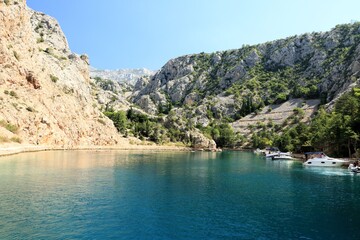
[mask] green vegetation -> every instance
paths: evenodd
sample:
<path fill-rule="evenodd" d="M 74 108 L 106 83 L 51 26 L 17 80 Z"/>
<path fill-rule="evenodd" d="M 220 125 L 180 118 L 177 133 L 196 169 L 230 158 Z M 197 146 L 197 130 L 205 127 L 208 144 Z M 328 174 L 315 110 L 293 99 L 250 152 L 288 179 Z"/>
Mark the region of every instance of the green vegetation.
<path fill-rule="evenodd" d="M 18 97 L 15 91 L 11 90 L 9 93 L 9 95 L 13 97 L 18 98 Z"/>
<path fill-rule="evenodd" d="M 26 110 L 30 112 L 34 112 L 35 110 L 35 109 L 29 106 L 25 108 L 27 109 Z"/>
<path fill-rule="evenodd" d="M 38 38 L 37 39 L 37 43 L 41 43 L 44 42 L 44 38 L 42 37 Z"/>
<path fill-rule="evenodd" d="M 285 127 L 280 134 L 271 129 L 264 128 L 263 130 L 253 134 L 252 141 L 253 147 L 258 147 L 262 148 L 271 145 L 276 145 L 281 149 L 287 151 L 301 151 L 301 147 L 310 145 L 319 150 L 323 150 L 335 156 L 350 156 L 359 151 L 360 131 L 360 88 L 354 88 L 352 92 L 346 93 L 341 96 L 336 103 L 334 111 L 327 113 L 324 109 L 320 109 L 310 124 L 306 124 L 299 121 L 303 116 L 303 109 L 294 108 L 294 115 L 287 121 L 291 124 Z"/>
<path fill-rule="evenodd" d="M 11 142 L 15 142 L 20 143 L 22 142 L 21 138 L 17 137 L 13 137 L 9 139 L 9 138 L 4 136 L 0 136 L 0 143 Z"/>
<path fill-rule="evenodd" d="M 18 96 L 16 92 L 12 90 L 11 91 L 5 90 L 4 89 L 4 94 L 9 95 L 12 97 L 17 98 L 18 98 Z"/>
<path fill-rule="evenodd" d="M 240 144 L 244 139 L 244 137 L 238 134 L 235 134 L 231 126 L 227 123 L 222 123 L 218 124 L 214 122 L 213 122 L 206 127 L 197 126 L 203 132 L 205 136 L 207 136 L 215 141 L 217 145 L 217 147 L 224 148 L 224 147 L 228 148 L 232 148 Z"/>
<path fill-rule="evenodd" d="M 20 59 L 20 55 L 15 51 L 13 51 L 13 54 L 15 58 L 19 61 Z"/>
<path fill-rule="evenodd" d="M 43 27 L 42 23 L 38 23 L 38 24 L 35 28 L 34 30 L 37 32 L 39 32 L 39 29 L 42 29 Z M 43 35 L 43 33 L 40 33 L 41 38 Z"/>
<path fill-rule="evenodd" d="M 18 127 L 17 126 L 7 122 L 3 120 L 0 120 L 0 126 L 3 127 L 9 131 L 13 133 L 17 133 L 18 129 Z"/>
<path fill-rule="evenodd" d="M 21 138 L 17 137 L 14 137 L 10 138 L 10 141 L 19 143 L 23 143 L 22 142 Z"/>
<path fill-rule="evenodd" d="M 191 132 L 196 131 L 191 120 L 187 120 L 176 115 L 174 111 L 170 111 L 166 118 L 158 117 L 149 117 L 148 115 L 136 112 L 131 107 L 127 112 L 123 111 L 113 112 L 115 111 L 108 111 L 104 114 L 111 119 L 119 132 L 125 136 L 132 135 L 142 140 L 148 140 L 159 144 L 163 144 L 169 142 L 180 142 L 186 145 L 191 146 L 194 140 Z M 199 126 L 197 127 L 210 139 L 214 139 L 219 147 L 233 147 L 243 140 L 242 136 L 236 135 L 230 125 L 225 123 L 217 124 L 214 122 L 206 128 Z"/>
<path fill-rule="evenodd" d="M 237 103 L 231 116 L 235 120 L 250 113 L 259 111 L 265 106 L 271 104 L 280 104 L 291 98 L 320 99 L 325 103 L 333 98 L 336 90 L 331 86 L 323 87 L 322 82 L 326 79 L 330 79 L 331 84 L 338 84 L 341 88 L 341 82 L 335 82 L 334 76 L 343 75 L 345 79 L 351 77 L 349 67 L 355 58 L 356 47 L 360 42 L 360 35 L 358 31 L 360 23 L 337 25 L 333 30 L 334 35 L 328 35 L 313 33 L 309 42 L 308 35 L 291 37 L 280 41 L 267 43 L 253 46 L 245 45 L 240 49 L 209 54 L 203 53 L 191 56 L 190 60 L 194 70 L 190 75 L 194 79 L 193 88 L 188 92 L 196 92 L 202 100 L 221 94 L 232 95 Z M 276 61 L 272 56 L 275 52 L 291 50 L 296 40 L 308 42 L 308 55 L 294 53 L 294 61 L 290 58 L 289 63 L 279 57 Z M 200 79 L 203 86 L 199 87 L 195 82 Z M 171 103 L 175 106 L 181 106 L 181 104 Z"/>
<path fill-rule="evenodd" d="M 229 124 L 234 121 L 250 113 L 258 114 L 265 106 L 272 104 L 280 104 L 292 98 L 321 99 L 322 103 L 332 100 L 337 90 L 350 81 L 355 82 L 357 78 L 352 75 L 351 64 L 355 59 L 355 51 L 360 41 L 360 35 L 358 31 L 360 23 L 335 26 L 334 34 L 314 34 L 288 38 L 275 43 L 271 42 L 254 46 L 245 45 L 240 49 L 209 54 L 203 53 L 191 56 L 188 64 L 194 69 L 187 75 L 191 81 L 187 84 L 184 96 L 191 93 L 195 95 L 198 102 L 183 106 L 184 98 L 173 102 L 169 96 L 173 90 L 161 90 L 167 98 L 167 104 L 157 104 L 159 117 L 152 117 L 130 110 L 126 112 L 115 112 L 107 108 L 106 115 L 112 119 L 118 131 L 126 136 L 130 134 L 136 137 L 160 143 L 170 141 L 188 144 L 192 142 L 192 137 L 185 134 L 194 130 L 194 125 L 191 121 L 197 111 L 211 122 L 207 127 L 202 127 L 199 123 L 196 127 L 207 137 L 215 140 L 219 147 L 234 147 L 242 143 L 243 137 L 234 133 Z M 304 123 L 305 111 L 300 108 L 295 108 L 292 115 L 281 124 L 277 125 L 271 120 L 259 122 L 249 127 L 253 133 L 251 141 L 254 147 L 264 147 L 270 145 L 278 145 L 282 150 L 293 151 L 300 151 L 302 146 L 311 145 L 316 148 L 338 156 L 350 155 L 356 152 L 358 148 L 360 130 L 359 113 L 359 100 L 360 90 L 356 89 L 351 93 L 345 94 L 339 101 L 332 113 L 328 113 L 321 108 L 311 123 Z M 231 109 L 232 114 L 225 114 L 214 99 L 219 94 L 229 96 L 230 101 L 225 100 L 225 108 Z M 95 78 L 95 83 L 105 90 L 115 91 L 116 87 L 112 81 L 99 78 Z M 176 107 L 182 108 L 184 117 L 176 116 Z M 283 53 L 287 53 L 285 57 L 278 56 Z M 269 106 L 267 114 L 273 110 Z M 197 106 L 203 107 L 200 111 Z M 293 50 L 297 52 L 292 55 Z"/>
<path fill-rule="evenodd" d="M 50 73 L 50 78 L 52 82 L 56 83 L 59 79 L 58 77 L 51 74 Z"/>
<path fill-rule="evenodd" d="M 131 107 L 127 112 L 123 111 L 114 112 L 110 111 L 103 113 L 112 120 L 117 130 L 125 136 L 128 136 L 129 132 L 135 136 L 142 140 L 146 139 L 160 144 L 164 142 L 166 137 L 167 137 L 165 133 L 166 131 L 162 125 L 158 123 L 160 119 L 156 119 L 148 117 L 148 115 L 140 113 L 136 113 Z"/>
<path fill-rule="evenodd" d="M 73 94 L 75 92 L 74 89 L 67 86 L 63 86 L 63 92 L 66 94 Z"/>
<path fill-rule="evenodd" d="M 55 53 L 53 48 L 47 48 L 44 50 L 39 48 L 39 50 L 44 52 L 59 60 L 65 60 L 69 59 L 67 57 L 58 55 Z M 41 37 L 39 41 L 39 38 L 37 42 L 40 43 L 38 42 L 42 42 L 44 41 L 42 37 Z"/>
<path fill-rule="evenodd" d="M 97 119 L 97 121 L 103 125 L 106 125 L 105 121 L 102 119 Z"/>
<path fill-rule="evenodd" d="M 53 50 L 54 52 L 53 48 L 46 48 L 44 51 L 44 52 L 49 54 L 52 55 L 54 53 Z"/>
<path fill-rule="evenodd" d="M 101 88 L 106 91 L 111 91 L 116 93 L 116 87 L 114 81 L 107 79 L 103 79 L 99 77 L 95 77 L 94 79 L 96 84 Z"/>

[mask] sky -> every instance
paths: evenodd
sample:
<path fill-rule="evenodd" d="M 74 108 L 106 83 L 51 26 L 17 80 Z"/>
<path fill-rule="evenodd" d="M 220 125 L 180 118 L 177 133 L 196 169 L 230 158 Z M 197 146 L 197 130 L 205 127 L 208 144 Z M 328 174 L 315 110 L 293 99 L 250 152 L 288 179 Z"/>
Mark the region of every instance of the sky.
<path fill-rule="evenodd" d="M 204 52 L 213 52 L 239 48 L 246 44 L 252 45 L 300 34 L 318 31 L 329 31 L 338 24 L 348 23 L 360 20 L 359 10 L 360 6 L 360 0 L 203 0 L 60 0 L 27 0 L 28 7 L 47 14 L 57 19 L 68 40 L 71 50 L 79 54 L 89 54 L 91 66 L 101 69 L 147 68 L 154 70 L 158 70 L 169 60 L 183 55 Z"/>

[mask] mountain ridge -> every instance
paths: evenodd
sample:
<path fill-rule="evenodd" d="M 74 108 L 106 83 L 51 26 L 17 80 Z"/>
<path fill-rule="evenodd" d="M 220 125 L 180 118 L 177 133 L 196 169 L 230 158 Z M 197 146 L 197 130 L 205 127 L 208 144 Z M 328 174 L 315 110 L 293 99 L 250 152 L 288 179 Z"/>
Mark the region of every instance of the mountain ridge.
<path fill-rule="evenodd" d="M 57 21 L 47 15 L 33 11 L 26 6 L 26 1 L 0 2 L 0 96 L 2 103 L 0 110 L 0 143 L 9 142 L 39 145 L 48 145 L 66 148 L 76 148 L 80 146 L 112 146 L 127 145 L 133 136 L 143 140 L 150 140 L 158 143 L 179 142 L 199 148 L 216 148 L 215 140 L 222 148 L 231 142 L 231 147 L 238 146 L 258 132 L 250 122 L 256 118 L 258 130 L 266 124 L 281 132 L 281 126 L 285 126 L 288 121 L 297 122 L 300 115 L 309 113 L 302 121 L 308 121 L 320 103 L 331 109 L 338 98 L 360 83 L 360 23 L 338 25 L 328 32 L 308 33 L 254 45 L 244 45 L 242 48 L 216 52 L 184 55 L 170 60 L 157 72 L 148 71 L 144 69 L 126 70 L 89 70 L 89 57 L 85 54 L 79 55 L 71 52 L 66 39 Z M 272 108 L 294 102 L 279 121 L 275 111 L 271 113 Z M 237 140 L 228 137 L 233 135 L 232 128 L 235 129 Z M 90 75 L 97 71 L 100 76 Z"/>
<path fill-rule="evenodd" d="M 253 111 L 263 106 L 294 97 L 321 98 L 326 104 L 356 83 L 360 74 L 360 44 L 360 23 L 353 24 L 339 25 L 330 31 L 321 33 L 309 33 L 255 45 L 227 51 L 186 55 L 168 61 L 153 77 L 148 79 L 146 83 L 142 80 L 143 89 L 135 88 L 135 92 L 132 97 L 132 101 L 153 114 L 157 111 L 157 106 L 169 104 L 177 105 L 188 104 L 197 100 L 210 103 L 209 96 L 214 95 L 216 103 L 230 96 L 235 105 L 239 103 L 235 110 L 239 112 L 246 103 L 246 97 L 251 97 L 252 105 Z M 246 115 L 252 111 L 241 113 Z M 255 88 L 255 92 L 248 91 Z M 271 80 L 276 79 L 277 83 Z"/>
<path fill-rule="evenodd" d="M 90 77 L 95 78 L 95 77 L 99 77 L 104 79 L 108 79 L 116 81 L 120 83 L 125 83 L 134 86 L 138 79 L 141 77 L 154 75 L 156 71 L 153 71 L 146 68 L 126 69 L 116 69 L 112 70 L 108 69 L 99 69 L 92 67 L 90 67 Z"/>

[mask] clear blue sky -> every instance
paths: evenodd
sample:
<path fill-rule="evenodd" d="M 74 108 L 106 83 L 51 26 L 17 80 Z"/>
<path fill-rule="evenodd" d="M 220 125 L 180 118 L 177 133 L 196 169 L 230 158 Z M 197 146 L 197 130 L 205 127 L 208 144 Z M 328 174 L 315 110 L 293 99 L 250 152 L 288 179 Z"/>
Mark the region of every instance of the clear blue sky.
<path fill-rule="evenodd" d="M 353 20 L 359 20 L 360 0 L 354 0 L 249 0 L 102 0 L 26 0 L 29 7 L 55 17 L 59 22 L 67 37 L 71 50 L 80 54 L 85 53 L 89 55 L 92 66 L 103 69 L 134 68 L 144 67 L 155 70 L 161 68 L 168 60 L 182 55 L 203 52 L 211 52 L 239 48 L 244 44 L 255 44 L 313 31 L 326 31 L 341 23 L 349 23 Z"/>

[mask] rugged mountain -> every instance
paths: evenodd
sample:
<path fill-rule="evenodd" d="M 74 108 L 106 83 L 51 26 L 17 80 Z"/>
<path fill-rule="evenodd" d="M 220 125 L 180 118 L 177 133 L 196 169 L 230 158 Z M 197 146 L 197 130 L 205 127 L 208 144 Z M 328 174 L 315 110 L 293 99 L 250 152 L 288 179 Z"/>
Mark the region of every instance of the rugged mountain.
<path fill-rule="evenodd" d="M 149 76 L 153 76 L 156 72 L 145 68 L 135 69 L 129 69 L 107 70 L 103 70 L 97 69 L 93 67 L 90 67 L 90 75 L 92 78 L 99 77 L 103 79 L 108 79 L 116 81 L 120 83 L 126 83 L 132 86 L 134 86 L 137 81 L 140 77 Z"/>
<path fill-rule="evenodd" d="M 340 25 L 328 32 L 306 34 L 238 49 L 208 54 L 204 53 L 183 56 L 171 60 L 153 75 L 144 75 L 142 70 L 127 75 L 123 72 L 117 73 L 125 77 L 141 76 L 134 86 L 119 82 L 111 73 L 97 74 L 91 79 L 89 73 L 89 58 L 85 55 L 78 55 L 70 51 L 65 37 L 56 21 L 50 17 L 27 8 L 26 1 L 0 1 L 0 98 L 2 102 L 0 109 L 0 143 L 9 142 L 19 142 L 68 148 L 84 146 L 124 144 L 128 142 L 118 134 L 117 130 L 126 136 L 131 134 L 142 139 L 147 139 L 160 143 L 171 141 L 180 141 L 201 148 L 215 148 L 215 141 L 221 146 L 238 145 L 244 143 L 242 135 L 252 134 L 259 138 L 258 129 L 271 125 L 271 131 L 281 131 L 288 121 L 299 123 L 307 120 L 316 110 L 319 103 L 326 104 L 331 107 L 334 100 L 354 86 L 359 85 L 360 69 L 360 23 Z M 241 134 L 235 137 L 230 126 Z M 116 111 L 130 109 L 130 114 Z M 111 117 L 112 123 L 106 116 Z"/>
<path fill-rule="evenodd" d="M 116 111 L 121 110 L 127 110 L 130 108 L 131 104 L 127 99 L 132 93 L 135 84 L 139 79 L 144 77 L 147 78 L 154 75 L 156 73 L 145 68 L 137 69 L 129 69 L 107 70 L 100 70 L 90 66 L 90 71 L 91 83 L 93 87 L 93 92 L 98 103 L 104 111 L 106 109 L 111 109 Z M 137 109 L 140 111 L 142 109 Z"/>
<path fill-rule="evenodd" d="M 124 141 L 119 136 L 112 122 L 102 114 L 100 110 L 94 107 L 95 101 L 92 95 L 88 66 L 89 61 L 86 55 L 78 55 L 70 51 L 67 41 L 59 25 L 56 20 L 42 13 L 36 12 L 28 8 L 25 0 L 9 0 L 0 2 L 0 96 L 1 100 L 0 113 L 0 144 L 9 141 L 61 147 L 71 147 L 101 145 L 112 145 Z"/>
<path fill-rule="evenodd" d="M 178 108 L 177 113 L 186 117 L 192 124 L 205 127 L 214 120 L 221 120 L 227 122 L 233 122 L 251 113 L 260 111 L 265 106 L 272 104 L 279 104 L 293 98 L 320 99 L 322 103 L 328 103 L 355 85 L 359 84 L 360 70 L 360 23 L 339 25 L 330 31 L 319 33 L 311 33 L 251 46 L 244 46 L 239 49 L 217 52 L 209 54 L 203 53 L 183 56 L 169 61 L 153 77 L 140 79 L 135 86 L 134 92 L 131 98 L 133 102 L 141 107 L 151 114 L 156 114 L 165 109 Z"/>
<path fill-rule="evenodd" d="M 122 110 L 126 110 L 130 108 L 131 104 L 126 98 L 131 94 L 133 87 L 128 85 L 127 83 L 119 83 L 118 81 L 109 79 L 103 79 L 99 77 L 95 77 L 90 79 L 90 83 L 92 87 L 92 93 L 94 97 L 99 105 L 101 110 L 104 111 L 110 109 L 117 111 Z"/>

